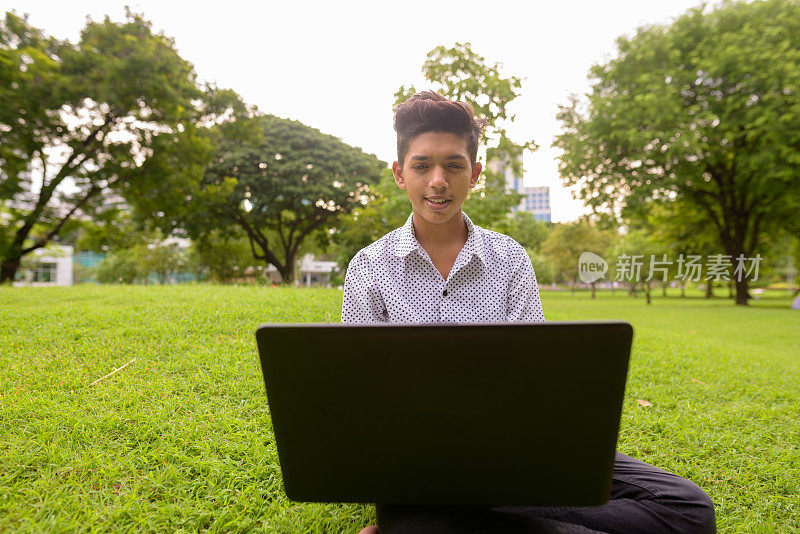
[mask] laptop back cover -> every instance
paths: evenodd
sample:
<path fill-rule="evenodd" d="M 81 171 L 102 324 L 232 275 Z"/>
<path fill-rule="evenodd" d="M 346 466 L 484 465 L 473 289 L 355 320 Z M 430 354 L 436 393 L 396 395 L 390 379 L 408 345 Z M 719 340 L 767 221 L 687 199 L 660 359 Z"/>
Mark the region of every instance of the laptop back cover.
<path fill-rule="evenodd" d="M 324 502 L 372 502 L 401 504 L 520 505 L 600 505 L 608 499 L 633 330 L 628 323 L 547 323 L 533 324 L 451 325 L 422 326 L 262 325 L 256 334 L 286 494 L 293 500 Z"/>

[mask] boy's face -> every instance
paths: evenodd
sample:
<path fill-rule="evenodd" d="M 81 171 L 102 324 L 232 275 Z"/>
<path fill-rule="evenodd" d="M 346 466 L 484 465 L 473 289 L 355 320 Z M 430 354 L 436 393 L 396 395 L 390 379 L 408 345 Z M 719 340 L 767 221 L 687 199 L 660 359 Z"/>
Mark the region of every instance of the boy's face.
<path fill-rule="evenodd" d="M 449 132 L 426 132 L 411 139 L 402 165 L 395 161 L 393 165 L 393 173 L 398 186 L 406 191 L 413 208 L 414 213 L 430 223 L 445 223 L 451 221 L 455 215 L 461 215 L 461 208 L 470 189 L 475 187 L 482 168 L 480 163 L 471 164 L 468 152 L 468 143 L 464 137 Z"/>

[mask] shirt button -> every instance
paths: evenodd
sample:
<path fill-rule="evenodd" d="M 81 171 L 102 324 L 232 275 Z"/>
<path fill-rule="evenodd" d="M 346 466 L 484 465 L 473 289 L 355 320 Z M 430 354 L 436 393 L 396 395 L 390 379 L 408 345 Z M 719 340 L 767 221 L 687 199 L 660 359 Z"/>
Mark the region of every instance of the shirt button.
<path fill-rule="evenodd" d="M 446 297 L 448 293 L 447 289 L 444 289 L 442 294 L 445 298 Z"/>

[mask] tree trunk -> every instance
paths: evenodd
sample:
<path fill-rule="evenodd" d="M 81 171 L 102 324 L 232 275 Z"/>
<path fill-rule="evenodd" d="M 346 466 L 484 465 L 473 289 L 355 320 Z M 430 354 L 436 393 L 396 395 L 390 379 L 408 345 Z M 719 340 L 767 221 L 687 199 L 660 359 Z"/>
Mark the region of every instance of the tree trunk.
<path fill-rule="evenodd" d="M 667 297 L 667 283 L 665 282 L 663 283 L 662 284 L 662 295 L 663 297 Z"/>
<path fill-rule="evenodd" d="M 12 283 L 19 268 L 20 262 L 20 258 L 16 258 L 14 259 L 7 259 L 2 261 L 2 264 L 0 264 L 0 284 L 8 283 Z"/>
<path fill-rule="evenodd" d="M 644 288 L 646 299 L 646 304 L 651 304 L 651 290 L 650 283 L 649 281 L 644 284 Z"/>
<path fill-rule="evenodd" d="M 709 279 L 706 284 L 706 289 L 705 298 L 711 298 L 714 296 L 713 291 L 713 285 L 712 283 Z"/>
<path fill-rule="evenodd" d="M 745 245 L 742 239 L 738 239 L 731 242 L 726 243 L 726 252 L 732 258 L 733 276 L 733 280 L 729 283 L 729 292 L 731 288 L 730 284 L 733 283 L 735 288 L 735 305 L 747 306 L 750 296 L 748 290 L 748 281 L 746 275 L 746 269 L 742 272 L 736 273 L 737 259 L 741 256 L 746 259 L 751 255 L 745 252 Z M 752 250 L 756 241 L 753 237 L 750 249 Z M 733 297 L 732 293 L 730 296 Z"/>
<path fill-rule="evenodd" d="M 685 293 L 686 283 L 684 279 L 680 285 L 681 293 L 680 297 L 685 298 Z"/>
<path fill-rule="evenodd" d="M 283 285 L 293 285 L 296 279 L 295 275 L 295 271 L 296 257 L 291 254 L 287 254 L 286 262 L 282 265 L 276 265 L 277 269 L 281 275 Z"/>
<path fill-rule="evenodd" d="M 735 281 L 736 292 L 735 296 L 736 300 L 736 305 L 748 305 L 748 300 L 750 297 L 748 290 L 748 282 L 746 277 L 742 276 L 741 280 L 737 279 Z"/>
<path fill-rule="evenodd" d="M 593 299 L 595 298 L 596 282 L 592 282 L 591 285 L 591 298 Z"/>

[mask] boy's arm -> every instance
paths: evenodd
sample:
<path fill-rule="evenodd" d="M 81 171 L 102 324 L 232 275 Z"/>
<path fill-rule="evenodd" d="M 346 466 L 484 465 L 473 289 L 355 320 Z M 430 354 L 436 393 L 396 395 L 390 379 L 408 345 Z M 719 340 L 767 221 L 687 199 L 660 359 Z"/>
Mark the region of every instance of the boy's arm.
<path fill-rule="evenodd" d="M 359 252 L 351 261 L 348 267 L 344 284 L 341 320 L 342 324 L 360 324 L 382 322 L 388 322 L 385 305 L 379 289 L 372 274 L 369 259 L 365 254 Z"/>
<path fill-rule="evenodd" d="M 512 274 L 508 288 L 506 312 L 506 321 L 511 322 L 544 322 L 545 320 L 536 278 L 531 261 L 524 248 L 517 243 L 512 249 Z"/>

